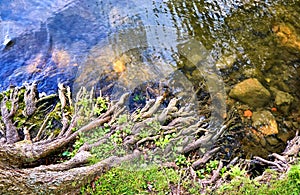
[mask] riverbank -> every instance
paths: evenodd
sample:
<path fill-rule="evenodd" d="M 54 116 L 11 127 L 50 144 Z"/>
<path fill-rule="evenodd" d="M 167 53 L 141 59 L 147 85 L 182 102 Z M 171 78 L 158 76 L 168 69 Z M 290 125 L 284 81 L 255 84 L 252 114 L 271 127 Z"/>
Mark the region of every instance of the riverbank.
<path fill-rule="evenodd" d="M 290 191 L 300 192 L 295 188 L 299 178 L 299 135 L 290 141 L 285 151 L 279 154 L 273 153 L 266 159 L 259 157 L 245 158 L 238 142 L 231 141 L 233 136 L 239 135 L 229 127 L 235 124 L 232 113 L 228 113 L 227 118 L 218 130 L 210 129 L 209 120 L 209 110 L 203 109 L 203 116 L 196 112 L 190 107 L 168 93 L 155 93 L 148 97 L 145 104 L 139 104 L 140 97 L 133 98 L 136 106 L 134 111 L 127 109 L 129 94 L 123 94 L 119 100 L 111 101 L 107 95 L 95 96 L 93 91 L 86 91 L 83 87 L 73 100 L 70 88 L 60 84 L 58 93 L 44 97 L 37 91 L 35 83 L 22 87 L 15 87 L 1 93 L 1 138 L 0 159 L 2 176 L 0 180 L 1 186 L 0 191 L 9 194 L 16 192 L 33 193 L 39 191 L 46 193 L 65 194 L 103 194 L 108 193 L 112 194 L 121 193 L 158 194 L 162 192 L 175 194 L 226 193 L 233 188 L 238 188 L 241 192 L 264 189 L 266 185 L 274 185 L 274 190 L 284 190 L 288 186 Z M 209 102 L 209 98 L 196 100 L 205 107 Z M 273 183 L 272 177 L 279 177 L 284 179 Z M 15 182 L 16 173 L 19 179 Z M 275 171 L 265 171 L 269 168 Z"/>

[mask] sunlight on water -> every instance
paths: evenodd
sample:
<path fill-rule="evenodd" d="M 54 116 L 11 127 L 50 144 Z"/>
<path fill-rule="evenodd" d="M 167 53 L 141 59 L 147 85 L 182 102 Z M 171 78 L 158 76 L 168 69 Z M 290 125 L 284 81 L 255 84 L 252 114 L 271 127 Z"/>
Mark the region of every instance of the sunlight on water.
<path fill-rule="evenodd" d="M 124 1 L 110 0 L 56 0 L 52 1 L 22 0 L 11 1 L 3 0 L 0 3 L 0 62 L 1 66 L 0 75 L 0 89 L 3 90 L 12 85 L 20 86 L 26 82 L 38 81 L 38 88 L 49 93 L 55 93 L 59 82 L 72 86 L 75 93 L 82 85 L 90 89 L 98 85 L 103 85 L 115 82 L 112 96 L 119 98 L 122 93 L 133 91 L 146 83 L 165 83 L 171 86 L 174 94 L 192 101 L 191 94 L 195 93 L 195 89 L 204 79 L 212 99 L 212 105 L 216 112 L 212 114 L 215 118 L 219 118 L 218 127 L 226 116 L 225 102 L 226 96 L 234 85 L 248 78 L 255 78 L 270 90 L 288 93 L 295 101 L 300 99 L 299 84 L 300 61 L 299 57 L 300 49 L 300 2 L 293 0 L 286 1 L 280 0 L 272 1 L 264 0 L 232 0 L 228 1 L 218 0 L 193 0 L 189 1 L 177 0 L 158 0 L 150 1 L 128 0 Z"/>

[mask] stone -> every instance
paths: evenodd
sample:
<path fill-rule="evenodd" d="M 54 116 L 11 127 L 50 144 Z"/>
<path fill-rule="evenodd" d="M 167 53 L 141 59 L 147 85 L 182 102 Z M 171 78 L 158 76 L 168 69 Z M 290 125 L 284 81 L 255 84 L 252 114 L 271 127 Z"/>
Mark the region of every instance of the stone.
<path fill-rule="evenodd" d="M 254 127 L 260 132 L 265 135 L 271 135 L 278 134 L 278 126 L 276 121 L 275 118 L 270 111 L 263 110 L 265 111 L 259 111 L 253 112 L 252 119 L 252 126 Z"/>
<path fill-rule="evenodd" d="M 256 78 L 260 81 L 264 81 L 262 80 L 266 79 L 262 72 L 257 68 L 247 68 L 249 69 L 245 69 L 242 74 L 247 78 Z"/>
<path fill-rule="evenodd" d="M 235 61 L 236 61 L 237 57 L 237 55 L 235 54 L 231 54 L 233 55 L 225 56 L 225 55 L 220 58 L 216 63 L 216 66 L 219 70 L 232 68 Z"/>
<path fill-rule="evenodd" d="M 268 143 L 272 146 L 275 146 L 279 144 L 280 142 L 278 139 L 272 136 L 268 136 L 265 138 Z"/>
<path fill-rule="evenodd" d="M 278 91 L 276 94 L 275 100 L 275 104 L 279 106 L 284 105 L 282 104 L 286 104 L 290 105 L 293 101 L 294 100 L 293 96 L 292 96 L 288 93 L 282 91 Z"/>
<path fill-rule="evenodd" d="M 290 109 L 290 105 L 293 103 L 294 99 L 294 97 L 288 93 L 286 92 L 281 91 L 275 88 L 272 87 L 270 88 L 273 93 L 275 97 L 275 104 L 279 109 L 281 111 L 285 114 L 287 115 Z"/>
<path fill-rule="evenodd" d="M 113 62 L 113 69 L 116 73 L 120 73 L 125 71 L 126 69 L 126 64 L 131 62 L 131 61 L 130 57 L 125 54 L 122 55 L 122 56 Z"/>
<path fill-rule="evenodd" d="M 267 143 L 265 138 L 263 136 L 260 140 L 260 144 L 264 147 L 266 147 L 266 145 Z"/>
<path fill-rule="evenodd" d="M 278 38 L 280 43 L 285 46 L 291 47 L 296 49 L 299 50 L 300 50 L 300 40 L 294 27 L 295 26 L 293 26 L 289 24 L 281 24 L 273 26 L 272 30 Z"/>
<path fill-rule="evenodd" d="M 271 95 L 269 91 L 256 79 L 255 78 L 251 78 L 243 81 L 235 85 L 231 90 L 229 94 L 229 96 L 240 101 L 249 105 L 249 106 L 256 107 L 261 107 L 265 105 L 270 101 Z"/>
<path fill-rule="evenodd" d="M 60 68 L 66 67 L 66 66 L 70 65 L 71 59 L 71 58 L 68 52 L 63 50 L 54 49 L 52 53 L 52 61 Z"/>
<path fill-rule="evenodd" d="M 277 137 L 285 143 L 287 143 L 288 140 L 292 137 L 292 133 L 283 128 L 279 133 L 277 136 Z"/>

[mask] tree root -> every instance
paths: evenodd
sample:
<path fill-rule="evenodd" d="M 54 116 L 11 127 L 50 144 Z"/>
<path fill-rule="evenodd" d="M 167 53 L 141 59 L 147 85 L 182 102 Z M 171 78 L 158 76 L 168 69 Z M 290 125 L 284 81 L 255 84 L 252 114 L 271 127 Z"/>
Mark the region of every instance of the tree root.
<path fill-rule="evenodd" d="M 87 159 L 90 153 L 84 152 L 80 152 L 77 156 L 72 159 L 70 164 L 66 163 L 58 165 L 42 166 L 30 169 L 15 170 L 10 168 L 0 166 L 0 191 L 9 194 L 18 193 L 29 194 L 78 194 L 81 186 L 87 183 L 90 179 L 98 176 L 105 173 L 105 172 L 113 167 L 122 163 L 130 161 L 139 157 L 140 153 L 141 152 L 136 151 L 123 157 L 117 157 L 113 156 L 93 165 L 89 166 L 80 167 L 72 168 L 79 163 L 75 161 L 78 159 L 80 164 L 81 163 L 85 162 L 80 159 Z"/>
<path fill-rule="evenodd" d="M 193 163 L 192 166 L 195 170 L 196 169 L 200 166 L 206 163 L 211 159 L 214 154 L 220 150 L 220 147 L 216 147 L 218 148 L 215 148 L 205 153 L 202 158 L 201 158 Z"/>
<path fill-rule="evenodd" d="M 27 86 L 23 102 L 25 106 L 22 113 L 26 120 L 22 123 L 24 132 L 24 140 L 20 142 L 20 136 L 12 118 L 17 115 L 18 105 L 23 103 L 18 98 L 18 89 L 12 90 L 9 99 L 6 95 L 1 102 L 1 109 L 2 119 L 5 126 L 5 144 L 0 146 L 0 191 L 5 191 L 9 193 L 21 192 L 25 193 L 70 194 L 76 192 L 89 181 L 114 166 L 126 161 L 137 159 L 141 153 L 147 154 L 150 150 L 152 155 L 158 155 L 162 157 L 177 154 L 187 154 L 200 148 L 210 149 L 214 141 L 225 131 L 226 125 L 217 132 L 207 129 L 206 120 L 198 116 L 198 112 L 190 105 L 181 104 L 180 110 L 178 105 L 179 99 L 175 98 L 170 99 L 169 103 L 166 107 L 162 106 L 165 96 L 159 96 L 155 99 L 149 100 L 139 113 L 135 112 L 130 115 L 126 112 L 125 104 L 129 96 L 128 92 L 121 96 L 119 101 L 108 103 L 107 110 L 98 115 L 94 114 L 95 104 L 93 98 L 93 92 L 88 92 L 82 88 L 77 95 L 75 105 L 71 101 L 70 88 L 66 88 L 61 84 L 59 84 L 58 96 L 51 96 L 52 99 L 58 97 L 59 103 L 52 109 L 46 104 L 42 104 L 47 98 L 38 99 L 36 88 L 36 84 Z M 103 134 L 91 143 L 84 143 L 78 150 L 74 157 L 64 162 L 48 165 L 36 166 L 38 160 L 49 157 L 54 153 L 63 149 L 81 136 L 91 133 L 96 129 L 103 129 L 105 125 L 110 126 L 110 131 Z M 127 154 L 120 157 L 116 156 L 110 156 L 95 164 L 87 166 L 88 160 L 91 156 L 90 152 L 93 148 L 101 146 L 112 141 L 114 136 L 123 143 L 112 143 L 117 147 L 127 148 Z M 220 148 L 216 148 L 209 151 L 201 158 L 193 164 L 194 169 L 208 161 Z M 42 122 L 34 126 L 27 121 L 40 114 L 41 109 L 47 110 L 47 114 L 43 113 Z M 53 120 L 59 123 L 59 132 L 49 131 Z M 125 113 L 126 117 L 126 122 L 120 124 L 119 120 Z M 176 147 L 180 148 L 176 152 L 172 149 Z M 155 147 L 150 149 L 146 147 Z"/>
<path fill-rule="evenodd" d="M 286 148 L 282 154 L 272 153 L 274 154 L 269 155 L 269 157 L 273 157 L 275 159 L 272 161 L 263 159 L 263 158 L 258 157 L 254 157 L 254 160 L 267 165 L 271 165 L 271 169 L 272 168 L 280 172 L 286 172 L 289 170 L 290 166 L 290 164 L 293 164 L 296 160 L 296 158 L 300 150 L 300 137 L 297 132 L 295 136 L 292 140 L 288 141 L 288 144 Z"/>

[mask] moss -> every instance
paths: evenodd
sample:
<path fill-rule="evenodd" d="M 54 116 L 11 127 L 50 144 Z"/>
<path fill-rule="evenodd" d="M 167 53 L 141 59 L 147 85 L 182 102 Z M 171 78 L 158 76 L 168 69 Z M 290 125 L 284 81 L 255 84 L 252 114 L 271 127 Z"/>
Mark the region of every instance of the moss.
<path fill-rule="evenodd" d="M 9 112 L 11 110 L 12 106 L 12 102 L 10 101 L 6 101 L 6 107 L 8 110 Z"/>
<path fill-rule="evenodd" d="M 276 194 L 281 195 L 296 195 L 300 194 L 300 163 L 296 164 L 298 165 L 293 165 L 287 175 L 282 179 L 278 179 L 279 175 L 277 172 L 271 171 L 266 171 L 272 176 L 269 182 L 264 183 L 260 183 L 253 179 L 250 179 L 246 177 L 240 177 L 237 179 L 233 179 L 229 184 L 225 184 L 220 187 L 214 194 L 233 194 L 240 195 L 244 194 L 259 195 L 272 195 Z"/>
<path fill-rule="evenodd" d="M 93 194 L 97 195 L 104 194 L 169 194 L 173 191 L 170 188 L 170 186 L 177 184 L 180 178 L 179 173 L 172 169 L 164 169 L 160 170 L 158 167 L 154 166 L 146 170 L 135 167 L 130 168 L 126 166 L 123 167 L 114 168 L 92 182 L 92 185 L 86 186 L 80 189 L 82 194 Z"/>

